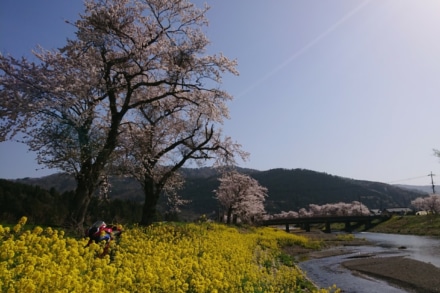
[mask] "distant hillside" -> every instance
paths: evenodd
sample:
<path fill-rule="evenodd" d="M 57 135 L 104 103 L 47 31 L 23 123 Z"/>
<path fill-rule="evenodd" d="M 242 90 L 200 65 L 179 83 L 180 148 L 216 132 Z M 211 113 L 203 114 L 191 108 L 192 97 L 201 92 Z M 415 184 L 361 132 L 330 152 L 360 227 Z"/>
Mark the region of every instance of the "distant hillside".
<path fill-rule="evenodd" d="M 432 185 L 416 186 L 418 185 L 407 185 L 397 184 L 399 185 L 394 185 L 400 188 L 416 191 L 418 191 L 424 194 L 432 194 L 433 192 L 433 190 Z M 440 192 L 440 186 L 436 185 L 434 187 L 436 195 L 437 194 Z"/>
<path fill-rule="evenodd" d="M 268 189 L 269 196 L 265 202 L 266 210 L 270 213 L 278 213 L 282 211 L 297 210 L 310 204 L 320 204 L 342 202 L 360 201 L 372 209 L 379 209 L 395 207 L 409 207 L 411 200 L 421 196 L 427 195 L 427 193 L 382 183 L 349 179 L 313 171 L 301 169 L 273 169 L 266 171 L 261 171 L 250 169 L 240 169 L 240 172 L 245 173 L 251 176 Z M 185 214 L 214 214 L 219 208 L 214 196 L 213 190 L 217 189 L 219 184 L 218 178 L 219 174 L 213 168 L 203 168 L 195 169 L 185 168 L 181 170 L 186 179 L 186 183 L 184 189 L 180 191 L 182 198 L 192 200 L 183 210 Z M 135 180 L 128 178 L 112 178 L 111 198 L 126 199 L 137 201 L 143 201 L 143 194 L 139 185 Z M 52 188 L 60 192 L 74 189 L 75 185 L 74 179 L 68 175 L 58 174 L 39 178 L 27 178 L 16 180 L 21 183 L 37 185 L 48 190 Z"/>
<path fill-rule="evenodd" d="M 76 182 L 73 176 L 67 174 L 60 173 L 56 174 L 50 175 L 38 178 L 29 178 L 29 177 L 13 180 L 14 181 L 20 183 L 31 185 L 38 186 L 47 190 L 54 189 L 61 193 L 74 190 L 76 186 Z"/>
<path fill-rule="evenodd" d="M 303 207 L 308 207 L 310 203 L 319 204 L 342 202 L 360 201 L 372 209 L 380 209 L 394 207 L 409 207 L 412 200 L 425 194 L 417 191 L 413 191 L 382 183 L 356 180 L 349 179 L 313 171 L 301 169 L 287 170 L 289 169 L 273 169 L 268 171 L 240 170 L 244 173 L 247 173 L 268 189 L 269 196 L 265 202 L 266 210 L 270 213 L 278 213 L 281 211 L 298 210 Z M 187 178 L 187 184 L 181 194 L 185 198 L 194 200 L 190 207 L 196 212 L 207 211 L 215 211 L 217 208 L 217 204 L 213 198 L 214 195 L 212 191 L 217 188 L 219 183 L 216 176 L 211 176 L 201 180 L 191 177 Z"/>

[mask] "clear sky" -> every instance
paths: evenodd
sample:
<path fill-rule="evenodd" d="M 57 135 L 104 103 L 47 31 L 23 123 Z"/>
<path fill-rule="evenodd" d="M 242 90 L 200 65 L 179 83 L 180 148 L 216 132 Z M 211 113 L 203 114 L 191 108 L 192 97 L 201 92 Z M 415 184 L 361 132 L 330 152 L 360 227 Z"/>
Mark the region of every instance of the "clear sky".
<path fill-rule="evenodd" d="M 432 170 L 436 186 L 440 180 L 440 160 L 433 155 L 433 148 L 440 149 L 440 0 L 257 0 L 247 1 L 225 0 L 208 0 L 210 25 L 206 31 L 211 41 L 210 52 L 222 52 L 231 59 L 237 59 L 240 76 L 225 76 L 222 87 L 236 97 L 230 105 L 231 119 L 225 122 L 224 132 L 240 143 L 251 155 L 250 160 L 240 166 L 262 170 L 277 168 L 302 168 L 350 178 L 400 184 L 429 185 L 431 179 L 428 175 Z M 46 48 L 57 48 L 64 44 L 67 37 L 73 37 L 73 29 L 64 20 L 75 20 L 82 9 L 82 2 L 69 0 L 2 0 L 0 6 L 0 52 L 17 56 L 30 56 L 30 52 L 38 44 Z M 36 170 L 35 154 L 27 152 L 26 146 L 4 141 L 0 146 L 0 178 L 41 177 L 56 170 Z"/>

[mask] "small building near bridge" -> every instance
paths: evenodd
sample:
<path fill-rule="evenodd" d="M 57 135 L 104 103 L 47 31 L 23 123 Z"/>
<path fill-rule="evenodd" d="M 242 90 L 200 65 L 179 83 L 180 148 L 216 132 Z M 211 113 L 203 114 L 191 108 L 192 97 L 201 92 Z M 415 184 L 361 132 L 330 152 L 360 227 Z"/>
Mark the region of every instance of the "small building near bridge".
<path fill-rule="evenodd" d="M 401 216 L 405 215 L 414 214 L 414 212 L 412 209 L 408 208 L 386 208 L 388 209 L 384 209 L 381 214 L 387 216 L 399 215 Z"/>

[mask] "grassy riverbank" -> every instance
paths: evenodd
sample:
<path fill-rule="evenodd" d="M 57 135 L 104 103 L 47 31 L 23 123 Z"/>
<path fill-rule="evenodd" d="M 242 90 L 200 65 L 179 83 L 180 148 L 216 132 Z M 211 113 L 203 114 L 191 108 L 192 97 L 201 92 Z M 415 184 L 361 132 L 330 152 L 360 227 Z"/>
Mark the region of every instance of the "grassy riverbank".
<path fill-rule="evenodd" d="M 379 224 L 373 228 L 368 231 L 370 232 L 387 233 L 402 234 L 430 236 L 440 236 L 440 215 L 435 215 L 419 216 L 412 215 L 408 216 L 394 216 L 389 220 Z"/>

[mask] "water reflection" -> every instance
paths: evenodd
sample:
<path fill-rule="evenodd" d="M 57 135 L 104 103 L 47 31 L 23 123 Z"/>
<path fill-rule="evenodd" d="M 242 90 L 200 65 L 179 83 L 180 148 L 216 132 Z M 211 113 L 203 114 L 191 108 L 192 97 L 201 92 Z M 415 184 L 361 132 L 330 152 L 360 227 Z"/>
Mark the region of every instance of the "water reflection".
<path fill-rule="evenodd" d="M 361 254 L 367 254 L 371 253 L 378 254 L 383 252 L 383 249 L 378 247 L 362 246 L 354 248 L 348 248 L 351 252 L 350 254 L 318 259 L 313 259 L 299 264 L 300 268 L 305 271 L 308 277 L 318 286 L 322 288 L 327 288 L 335 284 L 345 293 L 398 293 L 409 292 L 399 288 L 384 281 L 371 278 L 364 275 L 356 274 L 340 265 L 341 263 Z M 392 254 L 390 251 L 387 255 Z"/>
<path fill-rule="evenodd" d="M 336 284 L 345 293 L 349 292 L 354 293 L 393 293 L 410 292 L 380 280 L 354 274 L 340 265 L 341 263 L 350 259 L 350 258 L 366 254 L 372 254 L 378 257 L 394 256 L 401 255 L 432 264 L 440 268 L 440 238 L 404 235 L 373 233 L 359 233 L 355 237 L 367 239 L 373 246 L 339 247 L 335 249 L 347 249 L 347 254 L 301 262 L 299 266 L 315 284 L 322 288 L 326 288 Z"/>
<path fill-rule="evenodd" d="M 378 233 L 371 233 L 365 232 L 357 235 L 358 237 L 368 239 L 366 240 L 373 242 L 377 246 L 390 249 L 405 248 L 402 253 L 413 259 L 429 263 L 440 268 L 440 238 L 436 237 L 431 237 L 407 235 L 388 234 Z"/>

